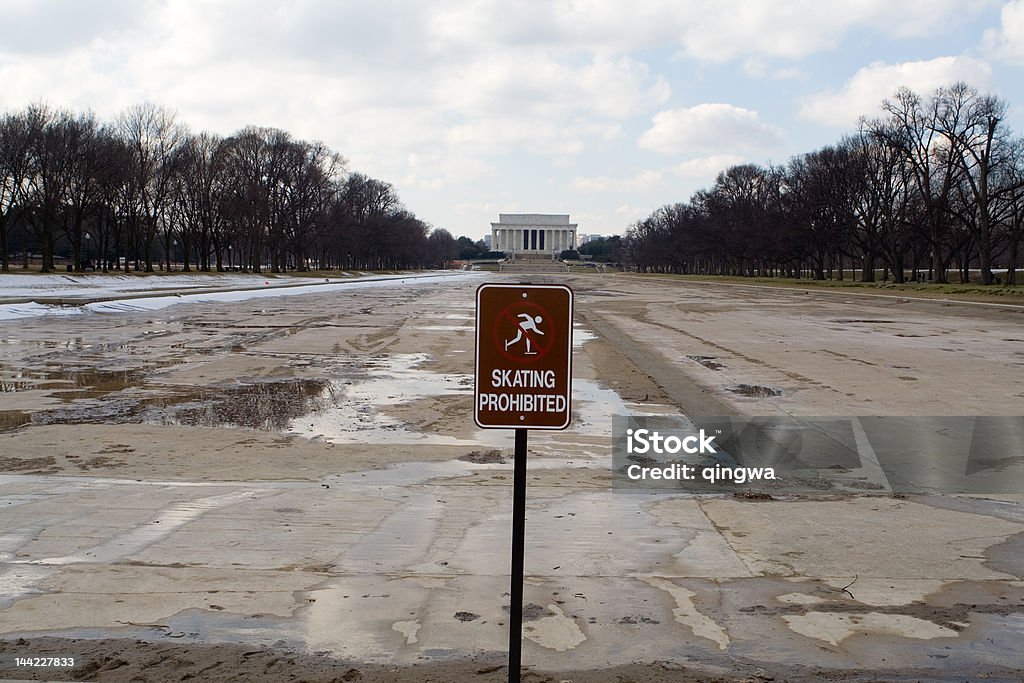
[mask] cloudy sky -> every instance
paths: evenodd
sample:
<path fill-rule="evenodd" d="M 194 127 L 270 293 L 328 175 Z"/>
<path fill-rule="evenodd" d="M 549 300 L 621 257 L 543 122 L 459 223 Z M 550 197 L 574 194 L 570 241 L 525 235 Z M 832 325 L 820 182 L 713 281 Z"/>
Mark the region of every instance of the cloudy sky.
<path fill-rule="evenodd" d="M 662 204 L 685 200 L 727 166 L 741 161 L 784 163 L 790 156 L 833 142 L 901 84 L 923 92 L 959 79 L 1010 100 L 1012 128 L 1024 133 L 1024 0 L 788 0 L 567 0 L 295 1 L 0 0 L 0 109 L 19 108 L 38 99 L 111 117 L 129 105 L 147 100 L 173 108 L 190 127 L 228 134 L 247 124 L 281 127 L 300 137 L 323 140 L 346 157 L 352 168 L 393 183 L 411 211 L 435 226 L 479 239 L 500 212 L 570 213 L 583 233 L 615 234 Z"/>

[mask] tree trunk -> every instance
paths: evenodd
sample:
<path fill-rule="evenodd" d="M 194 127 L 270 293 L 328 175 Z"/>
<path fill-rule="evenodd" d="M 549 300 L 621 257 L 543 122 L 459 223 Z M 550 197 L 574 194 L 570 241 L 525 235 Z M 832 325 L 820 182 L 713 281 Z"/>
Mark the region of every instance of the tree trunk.
<path fill-rule="evenodd" d="M 0 272 L 9 272 L 9 245 L 8 222 L 9 216 L 0 212 Z"/>
<path fill-rule="evenodd" d="M 166 272 L 171 272 L 172 247 L 170 233 L 166 232 L 164 238 L 164 261 L 166 265 Z"/>
<path fill-rule="evenodd" d="M 989 223 L 986 216 L 982 216 L 979 227 L 980 231 L 978 237 L 978 248 L 981 284 L 987 286 L 994 283 L 994 277 L 991 268 L 992 264 L 991 233 Z"/>
<path fill-rule="evenodd" d="M 1020 239 L 1019 234 L 1015 234 L 1011 239 L 1008 257 L 1008 266 L 1005 281 L 1007 285 L 1016 285 L 1016 271 L 1018 263 L 1018 250 Z"/>
<path fill-rule="evenodd" d="M 190 233 L 183 230 L 182 235 L 183 266 L 183 272 L 191 272 L 190 261 L 191 241 L 186 235 Z"/>
<path fill-rule="evenodd" d="M 83 220 L 81 216 L 76 216 L 73 223 L 73 230 L 71 235 L 72 257 L 72 271 L 79 272 L 83 269 L 81 268 L 82 260 L 82 224 Z"/>
<path fill-rule="evenodd" d="M 41 242 L 42 252 L 42 257 L 41 272 L 46 273 L 50 273 L 55 271 L 53 248 L 53 243 L 52 230 L 47 223 L 43 230 Z"/>
<path fill-rule="evenodd" d="M 930 275 L 932 280 L 937 283 L 946 284 L 947 280 L 941 252 L 941 232 L 940 221 L 933 218 L 933 228 L 931 234 L 931 252 Z"/>
<path fill-rule="evenodd" d="M 871 254 L 869 255 L 865 255 L 863 262 L 862 269 L 861 282 L 875 282 L 875 256 Z"/>
<path fill-rule="evenodd" d="M 146 228 L 144 238 L 144 252 L 145 272 L 150 273 L 154 272 L 153 263 L 153 255 L 156 232 L 155 219 L 153 219 L 153 224 L 150 224 L 150 220 L 148 216 L 146 219 Z M 135 268 L 138 269 L 138 263 Z"/>

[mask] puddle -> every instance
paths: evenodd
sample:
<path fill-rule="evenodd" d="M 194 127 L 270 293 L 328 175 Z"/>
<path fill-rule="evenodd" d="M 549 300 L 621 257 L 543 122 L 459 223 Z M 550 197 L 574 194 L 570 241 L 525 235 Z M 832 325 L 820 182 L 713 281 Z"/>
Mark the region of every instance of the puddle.
<path fill-rule="evenodd" d="M 79 367 L 33 370 L 21 370 L 13 371 L 0 366 L 0 393 L 15 393 L 19 391 L 30 391 L 42 389 L 69 389 L 56 394 L 59 398 L 75 399 L 85 392 L 94 395 L 119 391 L 130 386 L 136 386 L 141 382 L 142 374 L 136 370 L 101 370 L 97 368 Z"/>
<path fill-rule="evenodd" d="M 111 370 L 92 367 L 72 367 L 63 368 L 47 368 L 35 370 L 20 370 L 16 372 L 7 371 L 0 379 L 0 393 L 14 393 L 32 390 L 51 390 L 56 398 L 66 401 L 71 401 L 83 398 L 93 398 L 121 391 L 127 388 L 141 385 L 144 378 L 143 371 L 136 369 L 123 369 Z"/>
<path fill-rule="evenodd" d="M 234 385 L 199 388 L 145 383 L 141 371 L 82 368 L 37 373 L 39 378 L 49 381 L 59 377 L 61 389 L 53 392 L 69 404 L 65 407 L 37 411 L 32 415 L 19 411 L 0 411 L 0 429 L 12 430 L 26 423 L 47 424 L 145 423 L 209 427 L 239 427 L 283 432 L 315 440 L 375 444 L 414 443 L 507 449 L 510 435 L 504 430 L 473 430 L 470 437 L 421 432 L 387 413 L 389 406 L 400 406 L 422 398 L 472 397 L 472 376 L 464 373 L 443 374 L 420 368 L 431 358 L 427 353 L 372 357 L 362 365 L 336 371 L 347 378 L 310 378 L 267 381 L 252 378 Z M 579 379 L 573 382 L 573 431 L 581 432 L 610 425 L 611 417 L 629 411 L 617 393 L 592 381 Z"/>
<path fill-rule="evenodd" d="M 212 427 L 243 427 L 271 431 L 285 431 L 295 417 L 321 410 L 333 400 L 331 382 L 323 379 L 257 380 L 226 387 L 196 388 L 154 385 L 136 387 L 134 380 L 124 382 L 123 391 L 114 395 L 115 382 L 120 387 L 120 380 L 113 380 L 82 392 L 60 392 L 62 398 L 72 394 L 79 400 L 65 408 L 38 411 L 20 425 L 30 421 L 37 424 L 117 424 L 142 423 Z M 18 414 L 9 418 L 14 427 L 20 426 Z M 0 431 L 4 428 L 0 418 Z"/>
<path fill-rule="evenodd" d="M 32 421 L 30 414 L 23 411 L 11 410 L 0 410 L 0 432 L 9 431 L 13 430 Z"/>
<path fill-rule="evenodd" d="M 136 367 L 113 369 L 83 365 L 63 367 L 50 365 L 15 371 L 9 366 L 0 366 L 4 391 L 45 390 L 65 404 L 32 412 L 0 411 L 0 430 L 13 430 L 25 424 L 124 424 L 141 423 L 203 427 L 238 427 L 281 432 L 318 441 L 376 444 L 421 444 L 466 446 L 468 450 L 508 449 L 511 431 L 475 429 L 471 417 L 472 375 L 465 373 L 441 373 L 422 368 L 432 357 L 426 353 L 366 356 L 325 370 L 321 377 L 266 380 L 260 377 L 242 377 L 235 383 L 201 387 L 147 381 L 147 371 Z M 590 380 L 576 379 L 573 383 L 573 428 L 558 436 L 562 447 L 568 446 L 566 435 L 610 430 L 611 416 L 628 413 L 634 406 L 627 406 L 615 391 Z M 427 400 L 427 408 L 439 411 L 448 426 L 431 431 L 406 423 L 398 409 L 389 414 L 389 406 L 406 406 L 418 400 Z M 589 444 L 571 444 L 580 458 L 604 456 L 606 449 Z M 590 331 L 576 327 L 573 342 L 578 347 L 597 337 Z M 466 405 L 465 421 L 452 419 L 464 401 Z M 447 314 L 453 322 L 470 318 L 466 313 Z"/>
<path fill-rule="evenodd" d="M 95 368 L 69 368 L 51 374 L 50 379 L 59 379 L 69 383 L 72 391 L 61 391 L 56 395 L 63 400 L 69 401 L 81 398 L 93 398 L 121 391 L 125 389 L 141 385 L 145 375 L 139 370 L 106 370 Z"/>
<path fill-rule="evenodd" d="M 334 401 L 334 390 L 330 381 L 322 379 L 297 379 L 285 381 L 258 382 L 219 390 L 214 389 L 198 392 L 181 404 L 171 408 L 162 422 L 190 426 L 211 427 L 238 426 L 269 431 L 285 431 L 296 417 L 323 410 Z"/>
<path fill-rule="evenodd" d="M 572 339 L 574 349 L 580 349 L 586 342 L 597 339 L 597 335 L 589 330 L 583 328 L 578 324 L 573 326 Z"/>
<path fill-rule="evenodd" d="M 695 355 L 687 355 L 686 358 L 696 362 L 705 367 L 712 370 L 718 370 L 726 366 L 722 363 L 718 362 L 714 357 Z"/>
<path fill-rule="evenodd" d="M 472 376 L 465 374 L 441 374 L 418 368 L 428 358 L 427 354 L 406 354 L 379 359 L 368 378 L 358 382 L 333 382 L 334 404 L 319 412 L 297 417 L 292 423 L 288 433 L 314 440 L 371 444 L 406 444 L 457 445 L 479 450 L 481 446 L 508 449 L 511 445 L 511 430 L 474 430 L 467 439 L 440 433 L 418 431 L 403 421 L 387 414 L 388 406 L 399 406 L 419 399 L 450 396 L 463 396 L 467 399 L 465 424 L 472 425 Z M 636 412 L 638 407 L 625 404 L 617 392 L 590 380 L 574 379 L 572 392 L 573 406 L 571 428 L 560 434 L 610 432 L 612 416 Z M 605 449 L 597 449 L 587 444 L 573 444 L 573 451 L 581 459 L 607 454 Z"/>
<path fill-rule="evenodd" d="M 742 384 L 727 387 L 728 391 L 742 396 L 756 398 L 764 398 L 781 396 L 783 392 L 779 389 L 772 387 L 760 385 Z"/>
<path fill-rule="evenodd" d="M 0 393 L 14 393 L 35 390 L 42 390 L 58 388 L 62 386 L 60 383 L 48 382 L 39 378 L 23 377 L 0 377 Z"/>
<path fill-rule="evenodd" d="M 287 430 L 291 434 L 315 440 L 375 444 L 414 443 L 473 446 L 482 443 L 495 446 L 503 446 L 508 437 L 493 430 L 482 431 L 472 440 L 436 434 L 429 434 L 412 430 L 404 422 L 386 414 L 387 407 L 409 403 L 418 399 L 451 396 L 471 396 L 473 377 L 468 374 L 440 374 L 418 367 L 430 359 L 429 353 L 417 353 L 372 358 L 363 369 L 367 376 L 357 381 L 345 380 L 331 380 L 331 400 L 319 410 L 294 418 Z"/>

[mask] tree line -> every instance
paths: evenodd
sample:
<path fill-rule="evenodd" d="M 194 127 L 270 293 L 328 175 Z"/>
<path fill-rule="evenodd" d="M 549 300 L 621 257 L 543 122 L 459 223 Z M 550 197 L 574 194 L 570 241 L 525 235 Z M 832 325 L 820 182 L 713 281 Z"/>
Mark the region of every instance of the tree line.
<path fill-rule="evenodd" d="M 960 82 L 922 96 L 904 87 L 882 103 L 882 116 L 861 119 L 858 130 L 833 144 L 793 158 L 785 166 L 740 164 L 721 171 L 712 187 L 698 191 L 688 201 L 664 206 L 629 227 L 623 245 L 624 257 L 641 271 L 843 279 L 847 271 L 858 270 L 861 281 L 875 282 L 877 270 L 901 283 L 909 276 L 945 283 L 954 267 L 964 283 L 976 268 L 982 285 L 997 282 L 993 268 L 1006 268 L 1005 282 L 1016 285 L 1024 223 L 1024 139 L 1014 136 L 1006 124 L 1007 102 Z"/>
<path fill-rule="evenodd" d="M 96 261 L 96 268 L 153 271 L 155 266 L 169 269 L 173 258 L 186 271 L 262 270 L 359 269 L 442 267 L 459 253 L 459 243 L 444 229 L 433 230 L 404 207 L 392 185 L 348 169 L 347 160 L 320 142 L 301 140 L 280 129 L 249 126 L 228 137 L 205 132 L 193 133 L 168 109 L 148 103 L 130 107 L 113 121 L 101 121 L 94 115 L 36 104 L 0 115 L 0 267 L 7 273 L 17 244 L 27 263 L 30 251 L 41 255 L 42 272 L 53 272 L 58 250 L 68 257 L 71 270 L 80 270 Z"/>

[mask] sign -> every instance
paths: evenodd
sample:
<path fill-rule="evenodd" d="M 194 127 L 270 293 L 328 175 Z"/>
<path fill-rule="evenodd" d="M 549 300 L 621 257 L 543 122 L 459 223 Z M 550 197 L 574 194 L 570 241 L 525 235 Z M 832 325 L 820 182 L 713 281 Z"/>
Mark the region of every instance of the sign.
<path fill-rule="evenodd" d="M 475 423 L 482 428 L 496 428 L 561 430 L 568 426 L 571 418 L 571 362 L 573 291 L 566 285 L 484 284 L 477 289 L 474 413 Z"/>

